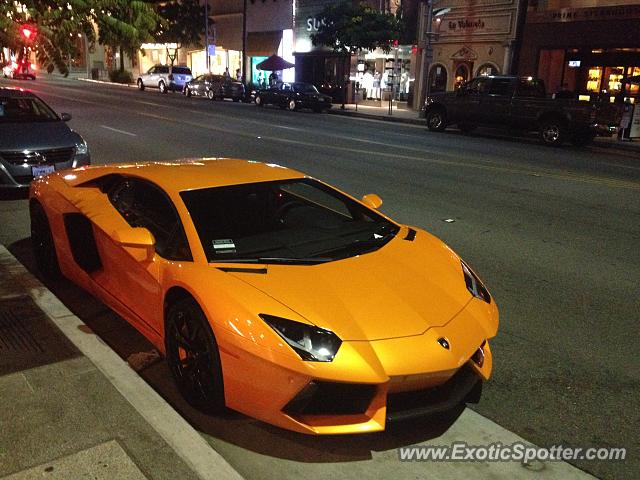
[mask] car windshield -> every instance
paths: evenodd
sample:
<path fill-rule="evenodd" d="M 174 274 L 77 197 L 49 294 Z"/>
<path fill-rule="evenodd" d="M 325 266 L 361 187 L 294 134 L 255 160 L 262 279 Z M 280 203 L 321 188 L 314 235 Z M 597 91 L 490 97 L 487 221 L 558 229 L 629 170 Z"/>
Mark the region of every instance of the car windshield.
<path fill-rule="evenodd" d="M 18 96 L 14 97 L 0 96 L 0 123 L 15 123 L 38 122 L 46 122 L 59 121 L 59 118 L 43 101 L 36 97 Z"/>
<path fill-rule="evenodd" d="M 181 196 L 191 216 L 209 262 L 288 263 L 318 263 L 350 257 L 379 249 L 397 234 L 399 227 L 378 214 L 331 188 L 311 179 L 297 179 L 284 181 L 266 182 L 201 189 L 181 192 Z"/>
<path fill-rule="evenodd" d="M 302 93 L 318 93 L 318 91 L 315 86 L 311 84 L 301 83 L 296 83 L 298 84 L 294 84 L 294 91 Z"/>

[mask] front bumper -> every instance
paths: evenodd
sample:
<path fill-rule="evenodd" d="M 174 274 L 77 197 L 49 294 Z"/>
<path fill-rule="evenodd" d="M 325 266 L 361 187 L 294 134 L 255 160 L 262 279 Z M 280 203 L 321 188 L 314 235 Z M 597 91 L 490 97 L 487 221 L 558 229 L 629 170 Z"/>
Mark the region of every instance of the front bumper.
<path fill-rule="evenodd" d="M 0 152 L 0 189 L 6 190 L 27 188 L 34 178 L 33 172 L 33 167 L 45 165 L 53 166 L 56 171 L 85 166 L 90 164 L 90 153 L 84 154 L 73 154 L 69 160 L 58 162 L 46 162 L 43 164 L 22 163 L 18 164 L 6 160 Z"/>
<path fill-rule="evenodd" d="M 473 317 L 479 311 L 467 308 L 442 327 L 432 327 L 421 335 L 376 341 L 344 341 L 334 361 L 329 363 L 302 362 L 294 357 L 269 350 L 256 350 L 256 345 L 229 331 L 216 332 L 220 347 L 224 375 L 225 399 L 228 407 L 277 426 L 305 434 L 347 434 L 383 431 L 387 422 L 415 419 L 454 408 L 459 404 L 478 401 L 483 381 L 489 379 L 492 369 L 492 354 L 487 339 L 493 336 L 497 327 L 497 310 L 494 305 L 486 307 L 495 310 L 495 322 L 487 329 Z M 450 340 L 450 349 L 446 350 L 436 343 L 441 336 Z"/>

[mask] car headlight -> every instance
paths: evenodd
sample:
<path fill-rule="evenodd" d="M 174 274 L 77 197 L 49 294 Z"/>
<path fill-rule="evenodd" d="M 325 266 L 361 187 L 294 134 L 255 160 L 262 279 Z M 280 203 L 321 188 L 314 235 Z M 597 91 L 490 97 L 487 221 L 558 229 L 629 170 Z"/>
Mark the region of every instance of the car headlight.
<path fill-rule="evenodd" d="M 487 303 L 491 303 L 491 297 L 488 291 L 477 276 L 465 262 L 461 260 L 461 264 L 464 276 L 465 283 L 467 288 L 471 294 L 475 297 L 484 301 Z"/>
<path fill-rule="evenodd" d="M 86 143 L 87 142 L 82 141 L 82 142 L 75 145 L 75 154 L 78 155 L 86 155 L 88 152 L 88 147 Z"/>
<path fill-rule="evenodd" d="M 265 314 L 259 315 L 304 361 L 328 362 L 332 362 L 342 342 L 339 337 L 332 332 L 318 327 Z"/>

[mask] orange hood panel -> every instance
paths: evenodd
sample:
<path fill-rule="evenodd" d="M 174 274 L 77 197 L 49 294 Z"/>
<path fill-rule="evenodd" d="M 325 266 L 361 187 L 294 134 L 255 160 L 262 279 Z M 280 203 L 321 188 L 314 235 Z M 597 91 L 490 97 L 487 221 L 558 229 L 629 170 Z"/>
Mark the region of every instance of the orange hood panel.
<path fill-rule="evenodd" d="M 388 339 L 422 334 L 430 328 L 447 324 L 472 298 L 465 286 L 459 258 L 440 241 L 423 231 L 419 232 L 415 242 L 402 240 L 407 230 L 403 228 L 394 239 L 378 251 L 342 260 L 311 266 L 281 265 L 269 265 L 266 274 L 236 273 L 232 274 L 283 304 L 317 326 L 334 331 L 344 341 Z M 445 255 L 434 250 L 447 250 Z"/>

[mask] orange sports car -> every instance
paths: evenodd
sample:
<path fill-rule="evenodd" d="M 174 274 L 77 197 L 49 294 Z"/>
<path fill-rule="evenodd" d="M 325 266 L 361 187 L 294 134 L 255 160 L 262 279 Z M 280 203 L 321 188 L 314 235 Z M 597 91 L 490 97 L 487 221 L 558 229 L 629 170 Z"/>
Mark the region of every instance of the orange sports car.
<path fill-rule="evenodd" d="M 33 182 L 30 189 L 31 234 L 35 257 L 43 275 L 63 275 L 98 297 L 148 338 L 165 355 L 179 390 L 192 405 L 212 413 L 228 407 L 282 428 L 310 434 L 343 434 L 384 430 L 387 421 L 417 418 L 467 402 L 478 402 L 483 381 L 489 378 L 493 363 L 488 340 L 497 334 L 498 310 L 492 297 L 474 271 L 443 242 L 421 229 L 396 223 L 377 210 L 382 200 L 372 193 L 359 200 L 302 173 L 278 165 L 231 159 L 205 159 L 174 162 L 86 167 L 54 173 Z"/>

